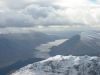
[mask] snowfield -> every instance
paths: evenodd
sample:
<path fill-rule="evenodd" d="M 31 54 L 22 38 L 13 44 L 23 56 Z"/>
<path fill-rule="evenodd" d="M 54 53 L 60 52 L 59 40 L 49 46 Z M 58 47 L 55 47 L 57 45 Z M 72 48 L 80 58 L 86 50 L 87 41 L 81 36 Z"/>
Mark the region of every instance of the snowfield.
<path fill-rule="evenodd" d="M 73 55 L 66 56 L 56 55 L 58 56 L 48 58 L 48 59 L 38 62 L 32 64 L 28 64 L 30 65 L 24 67 L 20 69 L 14 73 L 10 74 L 13 75 L 100 75 L 100 57 L 92 56 L 94 57 L 86 56 L 71 56 Z"/>

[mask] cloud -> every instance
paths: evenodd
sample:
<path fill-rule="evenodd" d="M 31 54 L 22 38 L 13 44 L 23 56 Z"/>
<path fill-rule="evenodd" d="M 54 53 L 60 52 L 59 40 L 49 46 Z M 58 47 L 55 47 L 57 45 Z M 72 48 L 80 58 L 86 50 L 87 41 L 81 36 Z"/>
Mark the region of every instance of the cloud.
<path fill-rule="evenodd" d="M 34 19 L 29 15 L 22 14 L 17 12 L 11 11 L 8 11 L 4 12 L 0 12 L 0 26 L 3 27 L 16 27 L 14 26 L 18 27 L 22 27 L 27 26 L 25 27 L 29 26 L 33 26 L 34 24 Z"/>
<path fill-rule="evenodd" d="M 54 10 L 55 12 L 55 8 L 53 7 L 43 7 L 36 5 L 31 5 L 26 8 L 25 9 L 23 12 L 24 13 L 28 13 L 26 14 L 32 15 L 33 18 L 41 18 L 44 17 L 42 18 L 48 17 L 49 13 L 53 12 Z"/>
<path fill-rule="evenodd" d="M 98 26 L 100 23 L 100 1 L 98 0 L 0 0 L 0 27 L 30 27 L 43 25 L 44 26 L 52 26 L 52 25 L 56 26 L 60 25 L 58 26 L 80 26 L 78 25 L 83 26 Z"/>

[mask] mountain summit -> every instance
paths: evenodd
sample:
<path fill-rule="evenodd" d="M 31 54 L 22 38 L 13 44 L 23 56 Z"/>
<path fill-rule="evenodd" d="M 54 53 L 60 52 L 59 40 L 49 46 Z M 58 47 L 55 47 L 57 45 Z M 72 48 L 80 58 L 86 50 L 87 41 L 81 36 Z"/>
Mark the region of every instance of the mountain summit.
<path fill-rule="evenodd" d="M 44 61 L 37 62 L 33 64 L 31 64 L 22 68 L 14 73 L 10 74 L 13 75 L 100 75 L 100 57 L 97 57 L 93 56 L 95 57 L 85 56 L 70 56 L 72 55 L 68 56 L 64 56 L 58 55 L 57 56 L 49 58 L 46 60 L 42 60 Z"/>

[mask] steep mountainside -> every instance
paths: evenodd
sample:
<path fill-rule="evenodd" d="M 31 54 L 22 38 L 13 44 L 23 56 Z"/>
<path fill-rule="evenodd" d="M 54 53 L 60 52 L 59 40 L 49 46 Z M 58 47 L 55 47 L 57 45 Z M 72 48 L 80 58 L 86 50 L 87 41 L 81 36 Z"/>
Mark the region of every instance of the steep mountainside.
<path fill-rule="evenodd" d="M 29 65 L 22 68 L 14 73 L 10 74 L 13 75 L 100 75 L 100 57 L 96 57 L 84 56 L 70 56 L 72 55 L 68 56 L 64 56 L 58 55 L 57 56 L 49 58 L 49 59 L 35 63 Z"/>
<path fill-rule="evenodd" d="M 76 35 L 71 38 L 63 43 L 63 44 L 60 45 L 52 48 L 50 52 L 51 55 L 60 55 L 58 54 L 63 55 L 71 55 L 69 54 L 76 55 L 81 55 L 79 56 L 84 55 L 96 56 L 94 55 L 99 56 L 100 54 L 100 32 L 83 32 L 81 33 Z"/>
<path fill-rule="evenodd" d="M 26 60 L 26 59 L 34 57 L 34 54 L 33 56 L 35 50 L 34 50 L 36 46 L 41 45 L 39 44 L 45 43 L 49 41 L 51 41 L 55 39 L 56 39 L 56 37 L 50 36 L 43 33 L 34 31 L 35 32 L 25 33 L 12 33 L 4 34 L 0 34 L 0 68 L 5 66 L 10 65 L 10 64 L 20 60 Z"/>

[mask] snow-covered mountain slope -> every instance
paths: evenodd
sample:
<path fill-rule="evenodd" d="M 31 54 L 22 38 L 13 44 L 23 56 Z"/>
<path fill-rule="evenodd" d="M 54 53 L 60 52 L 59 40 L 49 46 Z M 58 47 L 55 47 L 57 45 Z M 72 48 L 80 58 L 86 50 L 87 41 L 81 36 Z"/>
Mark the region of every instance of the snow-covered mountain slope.
<path fill-rule="evenodd" d="M 86 44 L 89 45 L 91 43 L 96 44 L 94 43 L 98 43 L 95 45 L 99 45 L 100 47 L 100 32 L 95 32 L 89 31 L 91 32 L 82 32 L 80 35 L 80 40 Z"/>
<path fill-rule="evenodd" d="M 70 56 L 72 55 L 68 56 L 64 56 L 58 55 L 57 56 L 49 58 L 46 60 L 45 60 L 31 64 L 22 68 L 14 73 L 10 74 L 13 75 L 100 75 L 100 57 L 97 57 L 93 56 L 95 57 L 85 56 Z"/>
<path fill-rule="evenodd" d="M 63 55 L 67 55 L 72 54 L 70 55 L 75 55 L 82 56 L 80 55 L 84 56 L 83 55 L 95 56 L 99 56 L 100 54 L 100 32 L 94 31 L 86 31 L 88 32 L 83 32 L 74 36 L 65 42 L 58 46 L 52 48 L 51 52 L 50 53 L 50 54 L 55 56 L 56 55 L 60 55 L 58 54 Z"/>

